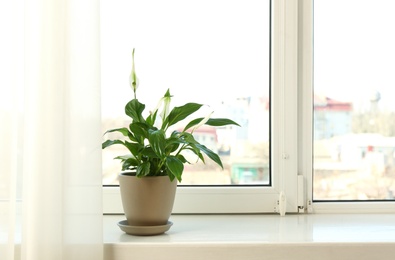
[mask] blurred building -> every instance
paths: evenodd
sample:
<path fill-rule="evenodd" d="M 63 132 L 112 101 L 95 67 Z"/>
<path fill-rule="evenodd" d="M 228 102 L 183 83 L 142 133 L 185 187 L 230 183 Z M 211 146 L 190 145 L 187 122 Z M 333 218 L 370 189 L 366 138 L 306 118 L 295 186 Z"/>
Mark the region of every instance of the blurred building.
<path fill-rule="evenodd" d="M 352 123 L 352 102 L 343 102 L 339 101 L 323 96 L 314 95 L 314 140 L 326 139 L 330 138 L 334 136 L 347 134 L 351 133 Z"/>
<path fill-rule="evenodd" d="M 235 133 L 234 138 L 239 141 L 246 141 L 257 142 L 268 141 L 269 139 L 270 122 L 269 121 L 269 98 L 260 96 L 255 97 L 251 96 L 246 97 L 241 97 L 228 103 L 224 103 L 221 110 L 223 117 L 227 117 L 232 119 L 240 125 L 240 127 L 235 127 Z"/>

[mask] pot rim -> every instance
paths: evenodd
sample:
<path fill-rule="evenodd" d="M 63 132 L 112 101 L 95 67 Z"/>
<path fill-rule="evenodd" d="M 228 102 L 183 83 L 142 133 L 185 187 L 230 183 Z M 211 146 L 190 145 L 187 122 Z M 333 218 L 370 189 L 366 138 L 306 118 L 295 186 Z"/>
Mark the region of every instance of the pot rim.
<path fill-rule="evenodd" d="M 121 176 L 136 177 L 136 172 L 134 171 L 123 171 L 125 172 L 121 172 L 117 175 Z M 140 178 L 152 178 L 165 177 L 169 178 L 169 176 L 167 175 L 162 175 L 158 176 L 144 176 Z"/>

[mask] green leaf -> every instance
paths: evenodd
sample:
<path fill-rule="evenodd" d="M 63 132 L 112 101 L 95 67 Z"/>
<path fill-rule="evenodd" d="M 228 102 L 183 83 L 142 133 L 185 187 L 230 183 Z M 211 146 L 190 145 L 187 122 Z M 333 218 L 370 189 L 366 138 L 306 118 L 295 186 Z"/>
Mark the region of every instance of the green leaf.
<path fill-rule="evenodd" d="M 102 143 L 102 149 L 104 149 L 112 145 L 117 144 L 123 145 L 125 147 L 129 150 L 134 157 L 138 157 L 139 150 L 144 146 L 139 145 L 141 144 L 128 142 L 126 141 L 124 142 L 120 140 L 108 140 Z"/>
<path fill-rule="evenodd" d="M 112 145 L 117 144 L 124 145 L 125 147 L 125 143 L 123 141 L 119 140 L 106 140 L 106 141 L 102 143 L 102 149 L 104 149 Z"/>
<path fill-rule="evenodd" d="M 184 131 L 185 131 L 190 128 L 200 123 L 204 118 L 202 116 L 201 118 L 197 118 L 189 122 L 184 129 Z"/>
<path fill-rule="evenodd" d="M 181 138 L 180 140 L 180 133 L 177 131 L 173 131 L 171 135 L 166 141 L 166 145 L 165 150 L 166 148 L 166 154 L 169 154 L 175 151 L 179 148 L 180 144 L 185 143 Z"/>
<path fill-rule="evenodd" d="M 191 144 L 198 144 L 199 142 L 195 140 L 194 136 L 191 133 L 186 132 L 182 133 L 183 138 L 184 142 L 184 143 Z"/>
<path fill-rule="evenodd" d="M 119 132 L 124 136 L 129 136 L 130 133 L 128 129 L 124 127 L 122 128 L 112 129 L 105 132 L 104 134 L 105 134 L 113 132 Z"/>
<path fill-rule="evenodd" d="M 205 125 L 216 126 L 214 127 L 229 125 L 235 125 L 240 126 L 240 125 L 233 121 L 229 119 L 223 118 L 210 118 L 205 124 Z M 201 118 L 197 118 L 188 123 L 184 130 L 185 131 L 190 128 L 200 123 L 204 118 L 203 117 Z"/>
<path fill-rule="evenodd" d="M 175 179 L 175 176 L 171 174 L 168 174 L 169 178 L 171 182 Z"/>
<path fill-rule="evenodd" d="M 171 138 L 175 138 L 178 139 L 181 133 L 182 132 L 180 132 L 176 130 L 174 130 L 171 134 Z"/>
<path fill-rule="evenodd" d="M 149 135 L 148 138 L 150 145 L 154 151 L 160 158 L 164 158 L 165 154 L 165 132 L 162 130 L 150 130 L 148 131 Z"/>
<path fill-rule="evenodd" d="M 204 153 L 212 160 L 215 162 L 223 169 L 222 161 L 221 160 L 219 156 L 215 153 L 209 149 L 205 146 L 200 144 L 196 144 L 196 148 L 197 147 Z"/>
<path fill-rule="evenodd" d="M 113 159 L 118 159 L 122 161 L 125 161 L 132 158 L 135 159 L 135 158 L 132 154 L 128 154 L 126 155 L 118 156 Z"/>
<path fill-rule="evenodd" d="M 147 161 L 141 164 L 141 165 L 137 167 L 136 171 L 136 175 L 137 177 L 141 177 L 148 176 L 150 173 L 150 163 Z"/>
<path fill-rule="evenodd" d="M 169 154 L 176 151 L 179 147 L 180 146 L 180 142 L 177 140 L 173 141 L 175 142 L 171 141 L 169 142 L 171 143 L 167 143 L 165 150 L 166 150 L 166 154 Z"/>
<path fill-rule="evenodd" d="M 126 141 L 125 140 L 124 146 L 135 156 L 133 157 L 138 157 L 139 152 L 142 148 L 143 146 L 141 144 L 137 143 L 133 143 Z"/>
<path fill-rule="evenodd" d="M 149 147 L 144 147 L 144 149 L 142 149 L 140 153 L 144 156 L 151 158 L 160 158 L 154 151 L 151 147 L 147 146 Z"/>
<path fill-rule="evenodd" d="M 147 125 L 148 123 L 151 127 L 154 126 L 156 119 L 158 110 L 157 112 L 157 109 L 154 113 L 149 115 L 146 119 Z"/>
<path fill-rule="evenodd" d="M 178 154 L 176 157 L 183 163 L 189 163 L 186 159 L 182 154 Z"/>
<path fill-rule="evenodd" d="M 129 128 L 132 133 L 133 132 L 135 137 L 138 142 L 143 143 L 143 139 L 146 138 L 148 138 L 148 125 L 144 123 L 136 122 L 134 122 L 129 125 Z"/>
<path fill-rule="evenodd" d="M 185 149 L 185 150 L 189 150 L 191 151 L 196 155 L 197 155 L 200 160 L 204 163 L 205 163 L 205 160 L 202 153 L 201 153 L 199 148 L 197 148 L 194 144 L 190 144 L 190 146 L 186 148 Z"/>
<path fill-rule="evenodd" d="M 168 169 L 175 178 L 180 182 L 182 181 L 182 175 L 184 168 L 183 162 L 181 160 L 174 156 L 170 156 L 166 157 L 166 165 Z"/>
<path fill-rule="evenodd" d="M 195 112 L 200 109 L 202 105 L 201 104 L 193 103 L 188 103 L 184 105 L 179 107 L 174 107 L 166 119 L 163 125 L 166 127 L 168 127 L 175 124 L 180 121 L 184 119 Z"/>
<path fill-rule="evenodd" d="M 136 99 L 133 99 L 127 103 L 125 107 L 125 114 L 132 118 L 134 122 L 145 122 L 144 117 L 143 119 L 142 112 L 144 111 L 145 107 L 145 105 L 141 103 Z"/>
<path fill-rule="evenodd" d="M 218 126 L 233 125 L 240 126 L 240 125 L 232 120 L 224 118 L 211 118 L 204 124 L 212 126 Z"/>
<path fill-rule="evenodd" d="M 138 161 L 134 158 L 130 158 L 122 162 L 122 169 L 123 171 L 127 170 L 134 169 L 138 166 Z M 115 159 L 117 159 L 116 157 Z"/>

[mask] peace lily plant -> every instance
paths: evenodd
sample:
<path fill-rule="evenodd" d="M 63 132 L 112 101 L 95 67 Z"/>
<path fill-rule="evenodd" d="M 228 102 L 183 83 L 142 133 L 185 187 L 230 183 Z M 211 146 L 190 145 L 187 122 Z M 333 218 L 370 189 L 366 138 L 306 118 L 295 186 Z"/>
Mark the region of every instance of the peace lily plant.
<path fill-rule="evenodd" d="M 190 116 L 200 109 L 204 105 L 196 103 L 187 103 L 183 106 L 175 107 L 170 110 L 170 105 L 172 96 L 168 88 L 165 94 L 160 100 L 156 108 L 145 117 L 143 115 L 145 109 L 145 105 L 139 101 L 136 94 L 139 83 L 135 70 L 134 55 L 134 50 L 133 48 L 132 59 L 132 70 L 130 76 L 130 84 L 133 90 L 134 98 L 127 103 L 125 107 L 125 114 L 131 118 L 131 122 L 128 127 L 124 127 L 108 130 L 105 134 L 113 132 L 118 132 L 122 134 L 125 139 L 107 140 L 101 145 L 103 149 L 116 144 L 125 146 L 130 153 L 126 155 L 119 156 L 115 158 L 121 161 L 123 171 L 134 171 L 137 177 L 156 176 L 168 176 L 172 182 L 175 178 L 181 183 L 185 163 L 189 163 L 182 153 L 186 151 L 190 151 L 197 156 L 197 162 L 199 159 L 205 164 L 205 158 L 203 154 L 223 168 L 220 156 L 205 146 L 201 144 L 194 138 L 193 134 L 196 129 L 203 125 L 215 126 L 238 125 L 237 123 L 229 119 L 223 118 L 210 118 L 212 113 L 205 117 L 197 118 L 192 120 L 184 127 L 182 131 L 175 130 L 168 134 L 169 128 Z"/>

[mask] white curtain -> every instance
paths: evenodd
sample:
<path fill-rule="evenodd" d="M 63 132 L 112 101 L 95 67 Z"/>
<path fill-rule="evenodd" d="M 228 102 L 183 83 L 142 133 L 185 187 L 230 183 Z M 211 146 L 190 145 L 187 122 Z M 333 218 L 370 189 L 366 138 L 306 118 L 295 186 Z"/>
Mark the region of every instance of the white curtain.
<path fill-rule="evenodd" d="M 12 0 L 0 2 L 0 165 L 0 260 L 22 259 L 31 260 L 65 260 L 92 259 L 99 260 L 103 258 L 101 165 L 101 154 L 99 48 L 99 0 Z"/>

